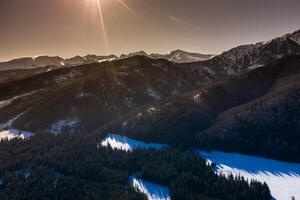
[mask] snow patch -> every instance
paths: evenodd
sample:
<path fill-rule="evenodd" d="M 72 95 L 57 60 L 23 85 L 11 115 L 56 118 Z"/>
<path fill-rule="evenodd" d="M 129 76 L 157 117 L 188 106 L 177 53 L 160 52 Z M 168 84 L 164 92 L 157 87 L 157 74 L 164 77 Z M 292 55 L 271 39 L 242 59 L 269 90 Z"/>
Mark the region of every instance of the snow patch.
<path fill-rule="evenodd" d="M 15 101 L 24 97 L 29 96 L 36 93 L 37 92 L 39 91 L 37 90 L 35 91 L 34 91 L 20 95 L 14 97 L 6 100 L 0 101 L 0 109 L 1 109 L 11 104 Z"/>
<path fill-rule="evenodd" d="M 11 127 L 14 122 L 15 121 L 22 116 L 25 112 L 24 112 L 20 114 L 11 119 L 10 118 L 7 122 L 3 123 L 0 123 L 0 130 L 6 129 Z"/>
<path fill-rule="evenodd" d="M 300 164 L 284 162 L 258 157 L 239 154 L 233 153 L 227 153 L 215 151 L 212 152 L 198 151 L 197 152 L 208 161 L 208 164 L 216 163 L 216 172 L 223 175 L 227 176 L 231 174 L 235 176 L 240 175 L 249 180 L 253 179 L 258 181 L 267 183 L 274 198 L 278 200 L 287 200 L 292 199 L 293 196 L 296 200 L 300 200 Z"/>
<path fill-rule="evenodd" d="M 146 93 L 151 97 L 157 100 L 159 100 L 161 97 L 161 95 L 156 91 L 152 89 L 147 89 Z"/>
<path fill-rule="evenodd" d="M 152 106 L 153 107 L 149 107 L 147 110 L 148 113 L 150 114 L 154 114 L 158 109 L 156 107 Z"/>
<path fill-rule="evenodd" d="M 100 63 L 108 61 L 112 61 L 116 59 L 114 58 L 109 58 L 105 59 L 98 59 L 97 62 Z"/>
<path fill-rule="evenodd" d="M 143 194 L 145 194 L 148 200 L 170 200 L 170 193 L 168 188 L 160 185 L 145 181 L 141 179 L 139 179 L 135 177 L 130 177 L 130 183 L 135 189 L 137 191 Z"/>
<path fill-rule="evenodd" d="M 6 130 L 1 130 L 0 133 L 0 140 L 5 139 L 10 140 L 16 138 L 23 139 L 27 139 L 34 135 L 32 132 L 25 131 L 21 131 L 16 129 L 10 129 Z"/>
<path fill-rule="evenodd" d="M 201 101 L 201 94 L 200 93 L 193 96 L 193 100 L 197 103 L 200 103 Z"/>
<path fill-rule="evenodd" d="M 294 33 L 288 38 L 293 41 L 299 45 L 300 45 L 300 31 L 296 32 L 298 33 Z"/>
<path fill-rule="evenodd" d="M 180 59 L 180 53 L 177 53 L 173 55 L 169 60 L 170 61 L 174 61 L 174 58 L 179 59 Z"/>
<path fill-rule="evenodd" d="M 251 65 L 249 68 L 248 66 L 248 70 L 251 70 L 263 67 L 264 65 L 256 63 L 257 64 Z"/>
<path fill-rule="evenodd" d="M 141 112 L 136 115 L 136 116 L 138 119 L 142 117 L 143 115 L 143 113 Z"/>
<path fill-rule="evenodd" d="M 118 150 L 127 151 L 131 152 L 136 149 L 150 149 L 148 148 L 160 149 L 168 147 L 169 146 L 161 144 L 155 143 L 147 143 L 132 139 L 129 138 L 124 136 L 113 134 L 109 134 L 108 136 L 101 141 L 101 146 L 106 147 L 110 146 L 112 148 Z"/>
<path fill-rule="evenodd" d="M 71 133 L 75 132 L 75 130 L 79 123 L 79 120 L 75 119 L 69 119 L 65 120 L 60 120 L 51 125 L 50 129 L 50 133 L 51 132 L 57 135 L 62 133 L 65 129 L 68 129 Z"/>

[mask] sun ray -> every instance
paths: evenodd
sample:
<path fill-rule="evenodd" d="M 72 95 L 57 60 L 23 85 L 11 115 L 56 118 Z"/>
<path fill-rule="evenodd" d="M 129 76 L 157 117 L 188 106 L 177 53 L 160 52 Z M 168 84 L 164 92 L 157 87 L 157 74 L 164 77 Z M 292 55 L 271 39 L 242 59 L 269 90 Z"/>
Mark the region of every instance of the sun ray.
<path fill-rule="evenodd" d="M 138 16 L 136 12 L 129 7 L 123 0 L 117 0 L 128 12 L 135 16 Z"/>
<path fill-rule="evenodd" d="M 108 36 L 105 24 L 104 17 L 101 4 L 101 0 L 96 0 L 98 13 L 101 25 L 101 26 L 103 33 L 104 40 L 105 44 L 105 47 L 108 52 L 109 48 Z"/>

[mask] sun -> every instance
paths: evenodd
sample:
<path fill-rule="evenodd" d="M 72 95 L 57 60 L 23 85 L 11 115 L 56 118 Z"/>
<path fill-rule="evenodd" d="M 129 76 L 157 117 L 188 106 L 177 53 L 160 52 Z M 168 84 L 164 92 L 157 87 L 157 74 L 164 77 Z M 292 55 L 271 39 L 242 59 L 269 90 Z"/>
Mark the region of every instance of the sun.
<path fill-rule="evenodd" d="M 91 7 L 96 8 L 97 12 L 97 18 L 98 18 L 101 29 L 102 34 L 105 45 L 106 50 L 109 50 L 109 45 L 107 28 L 106 26 L 104 13 L 103 10 L 104 6 L 103 5 L 110 2 L 115 2 L 121 6 L 123 8 L 129 13 L 134 16 L 138 16 L 136 12 L 130 7 L 126 1 L 127 0 L 85 0 L 86 4 L 90 6 L 87 7 Z M 109 9 L 113 9 L 113 6 L 109 8 Z M 117 5 L 115 4 L 111 3 L 113 4 L 111 5 Z"/>

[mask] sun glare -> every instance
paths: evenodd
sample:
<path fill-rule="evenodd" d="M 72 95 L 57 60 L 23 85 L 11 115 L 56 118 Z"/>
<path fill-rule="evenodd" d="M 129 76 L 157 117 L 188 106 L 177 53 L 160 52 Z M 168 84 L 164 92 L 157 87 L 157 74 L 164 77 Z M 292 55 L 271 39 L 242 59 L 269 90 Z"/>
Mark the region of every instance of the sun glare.
<path fill-rule="evenodd" d="M 87 4 L 85 6 L 93 10 L 95 9 L 97 11 L 93 12 L 90 10 L 85 10 L 90 13 L 89 14 L 90 16 L 97 17 L 97 20 L 98 28 L 100 24 L 100 26 L 102 35 L 104 42 L 105 47 L 108 52 L 109 48 L 109 43 L 107 27 L 106 25 L 104 12 L 104 2 L 105 4 L 113 1 L 120 5 L 123 8 L 129 13 L 134 16 L 138 16 L 136 12 L 127 4 L 126 0 L 85 0 Z M 112 3 L 111 5 L 116 5 Z M 105 9 L 107 9 L 107 7 L 105 6 L 106 7 Z M 112 7 L 111 7 L 112 9 L 114 8 Z"/>

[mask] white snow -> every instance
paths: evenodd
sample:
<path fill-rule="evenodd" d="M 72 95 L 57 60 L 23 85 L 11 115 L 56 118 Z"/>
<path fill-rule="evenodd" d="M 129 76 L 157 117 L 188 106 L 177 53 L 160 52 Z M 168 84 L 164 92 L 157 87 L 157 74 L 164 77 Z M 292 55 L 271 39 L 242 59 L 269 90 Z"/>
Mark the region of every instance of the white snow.
<path fill-rule="evenodd" d="M 1 109 L 11 104 L 15 101 L 19 99 L 33 94 L 37 92 L 38 91 L 34 91 L 20 95 L 14 97 L 6 100 L 0 101 L 0 109 Z"/>
<path fill-rule="evenodd" d="M 159 94 L 160 93 L 154 90 L 149 88 L 150 89 L 147 89 L 146 93 L 151 97 L 157 100 L 159 100 L 161 97 L 161 95 Z"/>
<path fill-rule="evenodd" d="M 65 120 L 60 120 L 51 125 L 50 129 L 50 133 L 51 132 L 57 135 L 58 134 L 62 133 L 64 129 L 68 129 L 72 132 L 75 131 L 76 126 L 79 124 L 79 120 L 73 119 L 67 119 Z"/>
<path fill-rule="evenodd" d="M 180 53 L 177 53 L 173 55 L 169 60 L 169 61 L 173 61 L 175 59 L 173 58 L 180 59 Z"/>
<path fill-rule="evenodd" d="M 264 65 L 256 63 L 257 64 L 251 65 L 249 68 L 248 66 L 248 70 L 251 70 L 263 67 Z"/>
<path fill-rule="evenodd" d="M 105 59 L 98 59 L 97 62 L 102 63 L 102 62 L 111 61 L 115 60 L 115 58 L 109 58 Z"/>
<path fill-rule="evenodd" d="M 0 130 L 0 140 L 5 139 L 10 140 L 15 138 L 26 139 L 27 139 L 34 135 L 32 132 L 25 131 L 21 131 L 16 129 L 9 129 L 7 130 Z"/>
<path fill-rule="evenodd" d="M 193 99 L 196 103 L 200 103 L 201 101 L 201 93 L 197 94 L 196 93 L 193 97 Z"/>
<path fill-rule="evenodd" d="M 24 112 L 20 114 L 11 119 L 10 118 L 7 122 L 3 123 L 0 123 L 0 130 L 6 129 L 11 127 L 14 122 L 15 121 L 25 113 L 26 112 Z"/>
<path fill-rule="evenodd" d="M 148 108 L 147 111 L 149 114 L 153 114 L 159 109 L 153 106 L 152 106 Z"/>
<path fill-rule="evenodd" d="M 278 161 L 265 158 L 234 153 L 227 153 L 216 151 L 208 152 L 197 150 L 197 153 L 202 157 L 206 159 L 208 164 L 211 165 L 212 163 L 216 164 L 216 173 L 228 176 L 232 174 L 234 176 L 243 176 L 247 181 L 256 180 L 263 183 L 266 182 L 270 189 L 272 196 L 277 200 L 289 200 L 293 198 L 296 200 L 300 200 L 300 164 Z M 110 146 L 114 149 L 132 152 L 134 149 L 141 148 L 145 149 L 150 148 L 161 149 L 169 146 L 162 144 L 146 143 L 115 134 L 110 134 L 101 141 L 101 146 L 106 147 Z M 148 199 L 158 200 L 163 199 L 170 199 L 167 188 L 150 183 L 134 177 L 131 177 L 131 182 L 134 187 L 135 188 L 146 195 Z"/>
<path fill-rule="evenodd" d="M 227 153 L 215 151 L 211 152 L 197 151 L 199 154 L 207 160 L 209 164 L 214 163 L 217 165 L 217 173 L 222 174 L 227 176 L 231 174 L 235 176 L 240 175 L 249 180 L 254 179 L 258 181 L 267 183 L 271 191 L 273 197 L 278 200 L 290 200 L 293 196 L 296 200 L 300 200 L 300 164 L 291 163 L 278 161 L 270 159 L 259 157 L 245 155 L 234 153 Z"/>
<path fill-rule="evenodd" d="M 298 33 L 294 33 L 288 38 L 295 42 L 299 45 L 300 45 L 300 31 L 296 32 Z"/>
<path fill-rule="evenodd" d="M 135 189 L 137 191 L 143 194 L 145 194 L 148 200 L 170 200 L 170 193 L 168 188 L 163 186 L 159 185 L 139 179 L 135 177 L 130 177 L 130 183 Z"/>
<path fill-rule="evenodd" d="M 150 149 L 148 148 L 161 149 L 169 146 L 161 144 L 153 143 L 146 143 L 136 140 L 128 138 L 124 136 L 113 134 L 109 134 L 108 136 L 101 141 L 101 146 L 106 147 L 110 146 L 112 148 L 117 150 L 128 151 L 132 151 L 135 149 Z"/>

